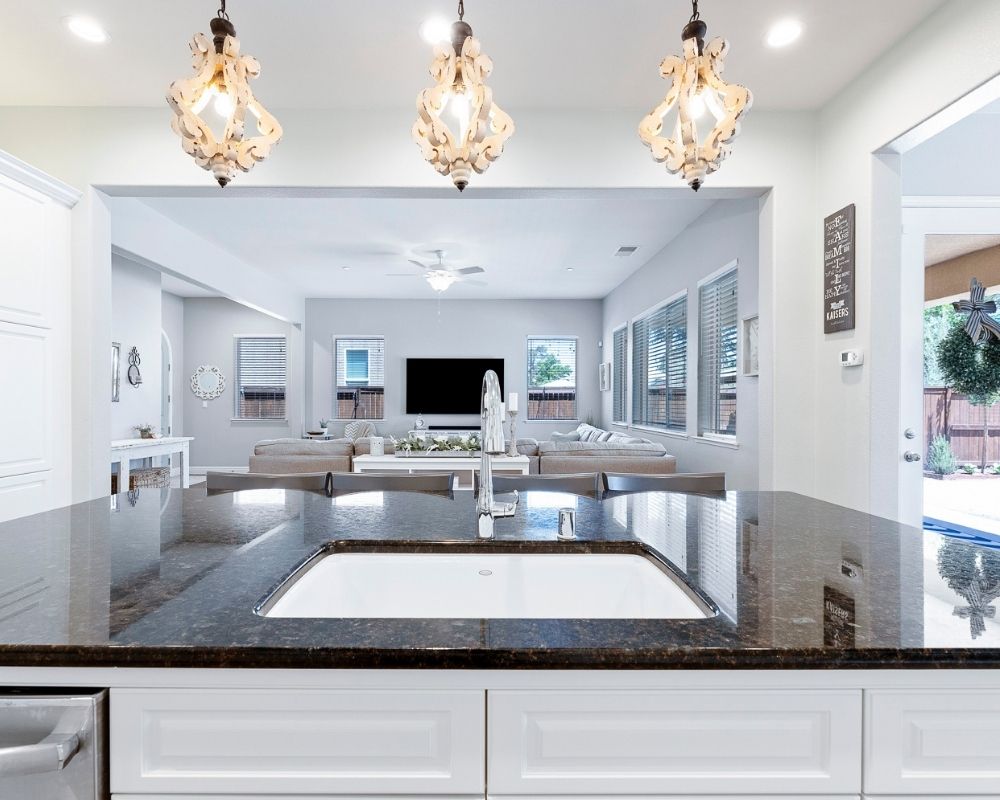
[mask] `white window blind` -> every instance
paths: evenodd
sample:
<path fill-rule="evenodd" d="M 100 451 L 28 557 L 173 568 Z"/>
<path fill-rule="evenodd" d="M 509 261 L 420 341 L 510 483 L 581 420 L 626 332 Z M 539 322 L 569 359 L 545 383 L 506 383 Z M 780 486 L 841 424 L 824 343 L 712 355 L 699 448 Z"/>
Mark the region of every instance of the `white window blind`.
<path fill-rule="evenodd" d="M 287 343 L 285 337 L 271 336 L 242 336 L 236 338 L 236 381 L 237 385 L 235 414 L 237 419 L 284 419 L 286 415 L 287 363 Z"/>
<path fill-rule="evenodd" d="M 632 424 L 674 430 L 684 430 L 686 426 L 687 394 L 687 297 L 686 295 L 632 322 Z"/>
<path fill-rule="evenodd" d="M 625 326 L 613 332 L 612 373 L 612 393 L 613 397 L 612 422 L 627 423 L 627 369 L 628 347 L 628 330 Z"/>
<path fill-rule="evenodd" d="M 384 419 L 385 351 L 383 336 L 369 337 L 336 337 L 334 342 L 335 364 L 335 389 L 334 414 L 337 419 Z"/>
<path fill-rule="evenodd" d="M 735 268 L 700 288 L 698 418 L 700 435 L 736 436 L 737 399 L 738 274 Z"/>
<path fill-rule="evenodd" d="M 577 420 L 577 339 L 573 337 L 528 337 L 528 404 L 527 419 L 532 420 Z"/>

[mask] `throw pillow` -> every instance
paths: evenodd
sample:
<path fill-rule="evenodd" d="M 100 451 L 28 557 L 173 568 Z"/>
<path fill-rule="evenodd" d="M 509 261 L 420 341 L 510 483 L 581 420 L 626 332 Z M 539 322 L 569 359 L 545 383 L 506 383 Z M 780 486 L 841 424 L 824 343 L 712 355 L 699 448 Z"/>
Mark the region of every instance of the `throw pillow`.
<path fill-rule="evenodd" d="M 580 441 L 581 439 L 581 433 L 578 431 L 574 431 L 567 433 L 562 433 L 554 432 L 551 436 L 551 440 L 555 442 Z"/>

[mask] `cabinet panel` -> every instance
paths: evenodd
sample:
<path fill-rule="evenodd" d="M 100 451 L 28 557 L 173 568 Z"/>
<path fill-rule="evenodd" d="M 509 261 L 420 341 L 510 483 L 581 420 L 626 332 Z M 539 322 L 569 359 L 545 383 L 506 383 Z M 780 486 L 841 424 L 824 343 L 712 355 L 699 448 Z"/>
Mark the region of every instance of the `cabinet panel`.
<path fill-rule="evenodd" d="M 878 690 L 866 692 L 866 761 L 865 792 L 872 794 L 997 794 L 1000 789 L 1000 691 L 958 690 L 932 692 Z"/>
<path fill-rule="evenodd" d="M 0 238 L 0 320 L 34 326 L 50 326 L 49 297 L 52 290 L 50 267 L 46 259 L 46 224 L 47 200 L 42 194 L 0 174 L 0 218 L 3 222 L 3 232 Z"/>
<path fill-rule="evenodd" d="M 482 794 L 484 790 L 484 694 L 478 691 L 372 692 L 324 691 L 163 691 L 122 689 L 111 693 L 111 779 L 113 792 L 151 794 L 239 793 L 248 795 L 345 794 Z"/>
<path fill-rule="evenodd" d="M 0 394 L 0 478 L 51 469 L 51 461 L 49 449 L 51 396 L 49 330 L 0 322 L 0 368 L 5 376 L 5 388 Z"/>
<path fill-rule="evenodd" d="M 861 791 L 861 691 L 818 692 L 489 692 L 489 791 L 494 795 L 603 794 L 791 794 L 798 793 L 851 794 Z"/>

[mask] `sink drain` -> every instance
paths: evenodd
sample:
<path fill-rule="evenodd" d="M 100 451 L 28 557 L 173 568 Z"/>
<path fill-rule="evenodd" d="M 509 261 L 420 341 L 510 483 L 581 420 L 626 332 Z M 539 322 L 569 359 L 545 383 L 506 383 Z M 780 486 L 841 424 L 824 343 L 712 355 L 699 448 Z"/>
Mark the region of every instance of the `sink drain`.
<path fill-rule="evenodd" d="M 489 576 L 493 574 L 492 570 L 486 569 L 481 569 L 483 570 L 479 570 L 478 574 L 482 576 Z"/>

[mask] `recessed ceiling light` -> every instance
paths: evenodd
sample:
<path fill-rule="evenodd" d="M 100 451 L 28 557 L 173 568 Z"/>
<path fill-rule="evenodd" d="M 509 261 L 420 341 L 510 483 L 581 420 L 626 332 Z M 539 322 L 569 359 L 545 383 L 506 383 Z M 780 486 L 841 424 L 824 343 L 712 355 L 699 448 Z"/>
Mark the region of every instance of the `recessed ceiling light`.
<path fill-rule="evenodd" d="M 66 17 L 62 20 L 67 28 L 76 36 L 90 43 L 104 43 L 108 41 L 110 37 L 103 27 L 94 19 L 84 16 L 75 15 Z"/>
<path fill-rule="evenodd" d="M 567 267 L 566 270 L 568 272 L 573 272 L 574 270 L 575 269 L 571 267 Z"/>
<path fill-rule="evenodd" d="M 451 24 L 445 19 L 441 17 L 435 17 L 427 20 L 421 25 L 420 33 L 423 39 L 431 45 L 449 41 L 451 37 Z"/>
<path fill-rule="evenodd" d="M 342 270 L 345 271 L 350 271 L 351 268 L 348 266 L 342 266 Z"/>
<path fill-rule="evenodd" d="M 774 24 L 770 29 L 767 35 L 767 43 L 770 47 L 777 48 L 788 46 L 797 40 L 801 35 L 803 31 L 803 25 L 798 21 L 790 18 L 781 20 Z"/>

